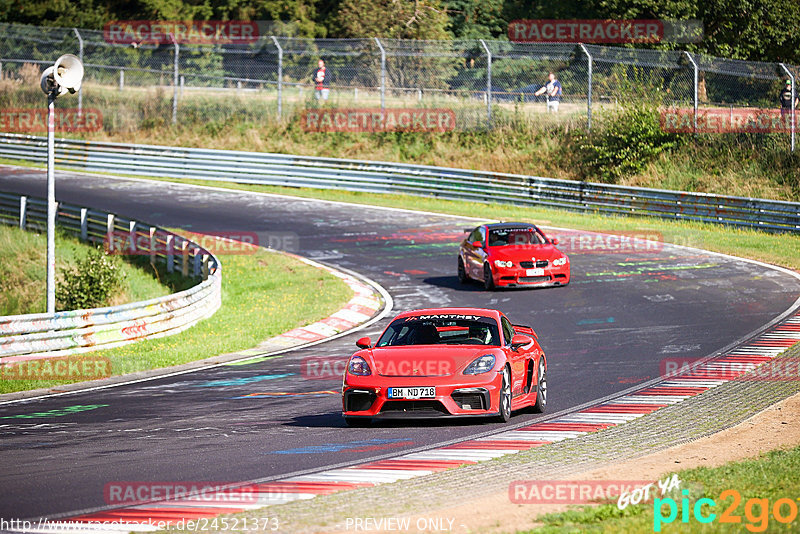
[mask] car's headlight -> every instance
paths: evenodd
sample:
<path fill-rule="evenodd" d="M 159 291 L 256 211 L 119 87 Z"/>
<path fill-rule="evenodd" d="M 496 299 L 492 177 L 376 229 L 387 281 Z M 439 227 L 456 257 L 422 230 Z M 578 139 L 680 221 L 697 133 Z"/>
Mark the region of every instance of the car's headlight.
<path fill-rule="evenodd" d="M 369 366 L 364 358 L 357 356 L 353 356 L 348 365 L 348 373 L 354 375 L 362 376 L 366 376 L 371 375 L 371 371 Z"/>
<path fill-rule="evenodd" d="M 562 257 L 553 261 L 553 265 L 556 266 L 561 266 L 566 264 L 567 260 L 567 258 L 566 257 Z"/>
<path fill-rule="evenodd" d="M 469 364 L 463 372 L 466 375 L 476 375 L 485 373 L 493 369 L 496 359 L 494 355 L 490 354 L 486 354 L 479 357 Z"/>
<path fill-rule="evenodd" d="M 499 260 L 495 260 L 494 264 L 498 267 L 505 268 L 503 267 L 508 268 L 513 267 L 513 262 L 509 261 Z"/>

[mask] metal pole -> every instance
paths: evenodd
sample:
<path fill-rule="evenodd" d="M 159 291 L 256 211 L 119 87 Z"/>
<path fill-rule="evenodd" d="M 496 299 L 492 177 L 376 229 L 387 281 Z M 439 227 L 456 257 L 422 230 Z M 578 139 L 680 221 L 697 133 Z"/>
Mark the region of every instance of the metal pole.
<path fill-rule="evenodd" d="M 179 78 L 179 45 L 173 34 L 169 34 L 174 44 L 174 62 L 173 85 L 174 89 L 173 94 L 172 121 L 172 125 L 177 123 L 178 90 Z"/>
<path fill-rule="evenodd" d="M 79 41 L 79 58 L 82 65 L 84 61 L 84 42 L 77 28 L 72 28 Z M 82 84 L 78 91 L 78 117 L 82 117 Z"/>
<path fill-rule="evenodd" d="M 47 314 L 55 314 L 55 228 L 56 208 L 54 174 L 54 139 L 55 121 L 54 104 L 58 89 L 48 94 L 48 128 L 47 151 L 47 245 L 46 298 Z"/>
<path fill-rule="evenodd" d="M 277 91 L 277 111 L 278 119 L 281 119 L 282 115 L 282 76 L 283 78 L 282 70 L 283 54 L 283 50 L 275 36 L 271 36 L 273 42 L 278 50 L 278 68 Z"/>
<path fill-rule="evenodd" d="M 381 109 L 383 113 L 385 110 L 385 89 L 386 57 L 385 50 L 380 41 L 376 36 L 375 41 L 379 48 L 381 53 L 381 64 L 380 87 Z"/>
<path fill-rule="evenodd" d="M 687 57 L 693 68 L 693 104 L 694 112 L 693 127 L 695 134 L 697 131 L 698 98 L 698 66 L 689 52 L 684 51 L 685 56 Z"/>
<path fill-rule="evenodd" d="M 483 39 L 480 39 L 480 42 L 484 49 L 487 55 L 487 87 L 486 91 L 487 97 L 487 128 L 491 128 L 492 124 L 491 107 L 491 101 L 492 97 L 491 92 L 492 63 L 492 55 L 490 50 Z"/>
<path fill-rule="evenodd" d="M 579 43 L 580 48 L 587 57 L 588 65 L 587 97 L 587 129 L 589 133 L 591 132 L 592 120 L 592 97 L 593 75 L 593 59 L 591 55 L 583 44 Z"/>
<path fill-rule="evenodd" d="M 797 95 L 795 80 L 794 76 L 784 63 L 780 63 L 780 65 L 791 81 L 791 112 L 790 141 L 791 151 L 794 153 L 795 149 L 796 115 L 795 106 L 796 95 Z"/>

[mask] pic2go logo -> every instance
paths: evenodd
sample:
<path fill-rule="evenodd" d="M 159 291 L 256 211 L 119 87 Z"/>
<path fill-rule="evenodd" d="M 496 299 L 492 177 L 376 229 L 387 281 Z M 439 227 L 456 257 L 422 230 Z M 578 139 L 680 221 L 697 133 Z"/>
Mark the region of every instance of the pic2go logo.
<path fill-rule="evenodd" d="M 653 509 L 654 514 L 653 523 L 654 532 L 661 532 L 662 525 L 674 522 L 680 511 L 682 523 L 689 523 L 691 514 L 696 521 L 703 524 L 709 524 L 715 521 L 719 523 L 742 524 L 742 517 L 735 513 L 743 499 L 737 490 L 728 489 L 720 493 L 719 500 L 723 501 L 732 498 L 731 502 L 718 517 L 712 510 L 717 507 L 717 502 L 709 498 L 700 498 L 690 505 L 689 490 L 684 489 L 680 505 L 673 498 L 654 498 Z M 768 527 L 770 514 L 778 522 L 784 524 L 791 524 L 798 516 L 798 507 L 796 502 L 789 498 L 782 498 L 775 501 L 771 508 L 769 499 L 763 498 L 751 498 L 744 504 L 744 514 L 747 521 L 744 526 L 749 532 L 764 532 Z M 663 515 L 666 508 L 667 516 Z"/>

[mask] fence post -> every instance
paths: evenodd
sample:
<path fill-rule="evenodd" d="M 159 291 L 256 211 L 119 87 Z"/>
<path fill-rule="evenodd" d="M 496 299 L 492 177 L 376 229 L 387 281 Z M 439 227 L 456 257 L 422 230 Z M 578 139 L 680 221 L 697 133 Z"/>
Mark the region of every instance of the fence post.
<path fill-rule="evenodd" d="M 168 273 L 174 272 L 174 262 L 173 241 L 174 239 L 172 234 L 168 234 L 166 240 L 166 269 Z"/>
<path fill-rule="evenodd" d="M 80 208 L 80 237 L 81 241 L 88 241 L 88 208 Z"/>
<path fill-rule="evenodd" d="M 587 58 L 588 67 L 587 94 L 587 131 L 591 134 L 592 118 L 592 99 L 593 77 L 593 59 L 591 55 L 584 45 L 583 43 L 579 43 L 580 48 Z"/>
<path fill-rule="evenodd" d="M 84 62 L 84 42 L 80 33 L 77 28 L 72 28 L 79 41 L 79 58 L 82 65 Z M 78 91 L 78 117 L 82 117 L 82 84 Z"/>
<path fill-rule="evenodd" d="M 492 55 L 490 50 L 483 39 L 479 40 L 487 55 L 487 86 L 486 90 L 487 98 L 487 129 L 491 129 L 492 125 L 491 106 L 492 99 L 491 90 L 492 66 Z"/>
<path fill-rule="evenodd" d="M 182 97 L 184 92 L 185 79 L 185 75 L 180 75 L 179 80 L 180 80 L 179 85 L 179 89 L 180 87 L 179 93 L 180 97 Z"/>
<path fill-rule="evenodd" d="M 121 68 L 119 72 L 119 89 L 121 92 L 124 88 L 124 68 Z"/>
<path fill-rule="evenodd" d="M 201 272 L 201 268 L 202 256 L 198 247 L 194 247 L 192 250 L 193 255 L 192 270 L 192 276 L 196 277 L 200 276 Z"/>
<path fill-rule="evenodd" d="M 114 244 L 114 235 L 113 235 L 115 223 L 115 215 L 110 213 L 107 216 L 106 238 L 108 243 L 108 253 L 113 252 L 115 247 Z"/>
<path fill-rule="evenodd" d="M 380 85 L 381 112 L 385 112 L 385 84 L 386 62 L 386 57 L 385 50 L 379 39 L 376 36 L 374 39 L 380 50 L 381 56 L 381 64 Z"/>
<path fill-rule="evenodd" d="M 169 34 L 174 44 L 174 61 L 173 84 L 174 89 L 173 92 L 172 121 L 172 125 L 177 123 L 178 90 L 179 78 L 179 45 L 173 34 Z"/>
<path fill-rule="evenodd" d="M 150 258 L 150 264 L 154 266 L 156 262 L 156 249 L 157 245 L 156 234 L 157 229 L 151 226 L 149 229 L 150 244 L 149 246 L 150 248 L 149 252 Z"/>
<path fill-rule="evenodd" d="M 136 234 L 136 228 L 137 224 L 136 221 L 129 221 L 129 230 L 128 235 L 129 247 L 128 254 L 138 255 L 140 253 L 138 245 L 138 240 Z M 125 253 L 124 248 L 122 253 Z"/>
<path fill-rule="evenodd" d="M 27 211 L 27 196 L 21 196 L 20 199 L 19 225 L 19 229 L 25 230 L 26 225 Z"/>
<path fill-rule="evenodd" d="M 689 52 L 684 51 L 685 56 L 687 57 L 693 68 L 693 108 L 694 112 L 693 127 L 694 133 L 697 133 L 697 125 L 698 103 L 698 79 L 699 75 L 698 70 L 698 66 Z"/>
<path fill-rule="evenodd" d="M 283 50 L 275 36 L 271 36 L 271 38 L 276 47 L 278 51 L 278 62 L 277 85 L 277 111 L 278 119 L 281 119 L 282 115 L 282 76 Z"/>
<path fill-rule="evenodd" d="M 795 101 L 797 93 L 796 88 L 796 81 L 794 76 L 784 63 L 780 63 L 780 65 L 791 81 L 791 120 L 790 141 L 791 151 L 794 152 L 795 148 L 796 115 L 795 106 Z"/>
<path fill-rule="evenodd" d="M 188 256 L 189 252 L 188 247 L 188 241 L 184 238 L 181 243 L 182 263 L 182 275 L 187 278 L 189 273 L 188 262 Z"/>

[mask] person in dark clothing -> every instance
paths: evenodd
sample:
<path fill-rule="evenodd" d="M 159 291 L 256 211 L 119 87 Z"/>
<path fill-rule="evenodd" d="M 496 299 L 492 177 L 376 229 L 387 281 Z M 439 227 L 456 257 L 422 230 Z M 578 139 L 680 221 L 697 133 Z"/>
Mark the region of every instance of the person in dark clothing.
<path fill-rule="evenodd" d="M 786 114 L 791 115 L 792 107 L 797 108 L 799 99 L 795 92 L 794 107 L 792 104 L 792 84 L 791 80 L 786 80 L 784 88 L 779 94 L 779 98 L 781 106 L 781 118 L 783 119 Z"/>

